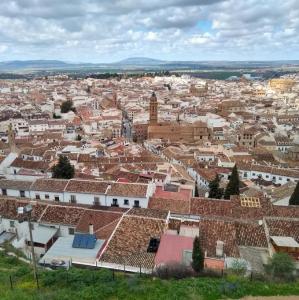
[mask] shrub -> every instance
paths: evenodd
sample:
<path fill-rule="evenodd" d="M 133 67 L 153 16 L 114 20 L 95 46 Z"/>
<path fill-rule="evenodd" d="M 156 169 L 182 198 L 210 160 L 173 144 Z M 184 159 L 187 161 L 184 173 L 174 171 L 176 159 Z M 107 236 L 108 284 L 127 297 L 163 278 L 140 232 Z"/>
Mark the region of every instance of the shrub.
<path fill-rule="evenodd" d="M 168 263 L 160 266 L 155 269 L 154 274 L 156 276 L 162 279 L 168 279 L 172 278 L 176 279 L 180 279 L 193 276 L 194 274 L 192 268 L 181 263 L 173 262 L 172 263 Z"/>
<path fill-rule="evenodd" d="M 244 276 L 246 273 L 247 269 L 247 265 L 245 261 L 240 259 L 234 259 L 231 265 L 230 270 L 233 274 L 240 276 Z"/>
<path fill-rule="evenodd" d="M 267 272 L 272 278 L 282 280 L 291 280 L 295 277 L 293 275 L 295 268 L 295 263 L 293 259 L 286 253 L 275 253 L 270 260 L 268 265 L 266 266 L 266 270 Z"/>

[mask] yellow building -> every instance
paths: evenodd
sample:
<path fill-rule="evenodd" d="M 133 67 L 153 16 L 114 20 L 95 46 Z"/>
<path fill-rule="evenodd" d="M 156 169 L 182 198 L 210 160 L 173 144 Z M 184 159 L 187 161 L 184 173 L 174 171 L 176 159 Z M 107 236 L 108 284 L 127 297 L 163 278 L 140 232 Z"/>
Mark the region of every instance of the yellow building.
<path fill-rule="evenodd" d="M 288 78 L 277 78 L 269 80 L 269 87 L 273 90 L 279 92 L 290 92 L 292 91 L 292 87 L 294 86 L 296 82 L 292 79 Z"/>

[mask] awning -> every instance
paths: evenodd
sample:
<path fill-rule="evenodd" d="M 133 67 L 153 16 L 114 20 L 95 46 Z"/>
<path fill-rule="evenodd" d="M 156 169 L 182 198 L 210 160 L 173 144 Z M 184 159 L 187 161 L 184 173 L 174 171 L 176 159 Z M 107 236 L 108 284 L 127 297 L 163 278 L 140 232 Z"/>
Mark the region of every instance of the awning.
<path fill-rule="evenodd" d="M 54 237 L 58 230 L 57 228 L 54 228 L 42 226 L 37 226 L 32 230 L 33 242 L 35 243 L 44 244 L 44 245 L 46 244 Z M 26 238 L 29 242 L 30 240 L 30 238 L 29 231 L 26 236 Z"/>
<path fill-rule="evenodd" d="M 299 248 L 299 244 L 293 237 L 277 236 L 270 236 L 271 240 L 273 241 L 276 246 L 281 247 Z"/>

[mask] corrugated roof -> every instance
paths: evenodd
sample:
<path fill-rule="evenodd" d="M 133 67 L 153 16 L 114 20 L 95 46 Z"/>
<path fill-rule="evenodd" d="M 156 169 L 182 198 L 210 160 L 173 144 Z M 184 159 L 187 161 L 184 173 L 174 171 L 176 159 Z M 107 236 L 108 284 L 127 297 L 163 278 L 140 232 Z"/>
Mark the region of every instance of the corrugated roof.
<path fill-rule="evenodd" d="M 275 244 L 276 245 L 280 247 L 286 247 L 299 248 L 299 243 L 297 243 L 295 239 L 293 237 L 277 236 L 270 236 L 270 237 Z"/>

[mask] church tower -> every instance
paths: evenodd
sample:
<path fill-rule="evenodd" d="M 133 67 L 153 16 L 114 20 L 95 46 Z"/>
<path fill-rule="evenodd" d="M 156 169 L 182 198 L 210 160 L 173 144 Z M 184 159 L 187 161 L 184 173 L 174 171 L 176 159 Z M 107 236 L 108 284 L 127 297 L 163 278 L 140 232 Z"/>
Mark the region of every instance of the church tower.
<path fill-rule="evenodd" d="M 10 148 L 10 152 L 15 153 L 17 152 L 17 149 L 15 141 L 15 134 L 12 127 L 12 126 L 11 122 L 8 127 L 8 143 Z"/>
<path fill-rule="evenodd" d="M 158 121 L 158 106 L 156 94 L 153 92 L 151 97 L 150 98 L 149 116 L 149 124 L 152 125 L 157 125 Z"/>

